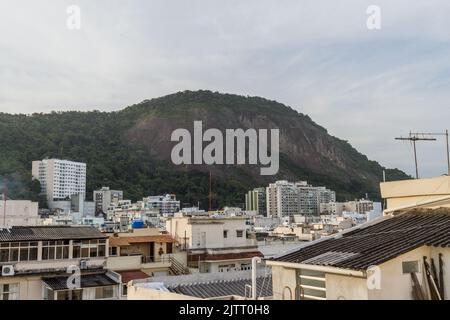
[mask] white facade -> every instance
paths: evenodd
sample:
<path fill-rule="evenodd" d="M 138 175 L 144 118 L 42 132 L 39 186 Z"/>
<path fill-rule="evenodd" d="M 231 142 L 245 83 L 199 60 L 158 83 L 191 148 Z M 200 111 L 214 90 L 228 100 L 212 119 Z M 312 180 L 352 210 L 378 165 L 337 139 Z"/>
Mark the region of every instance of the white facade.
<path fill-rule="evenodd" d="M 45 159 L 41 161 L 32 161 L 32 174 L 33 178 L 39 180 L 41 184 L 41 191 L 46 194 L 49 206 L 52 207 L 54 201 L 65 199 L 79 193 L 82 199 L 85 199 L 86 189 L 86 164 L 84 163 L 55 159 Z"/>
<path fill-rule="evenodd" d="M 8 200 L 6 201 L 0 201 L 0 226 L 6 227 L 17 226 L 37 226 L 40 222 L 40 218 L 38 214 L 38 203 L 27 200 Z"/>
<path fill-rule="evenodd" d="M 118 206 L 119 201 L 123 200 L 123 191 L 119 190 L 112 190 L 108 187 L 103 187 L 98 190 L 94 190 L 93 195 L 93 199 L 95 203 L 95 213 L 100 212 L 107 213 L 107 209 L 111 206 Z"/>
<path fill-rule="evenodd" d="M 150 196 L 143 199 L 144 207 L 148 209 L 157 209 L 160 211 L 160 215 L 165 216 L 173 216 L 176 211 L 177 213 L 180 209 L 180 201 L 176 200 L 176 196 L 173 194 L 165 194 L 167 195 L 155 196 Z"/>
<path fill-rule="evenodd" d="M 320 211 L 320 204 L 323 203 L 335 202 L 336 198 L 335 192 L 323 187 L 315 187 L 308 184 L 304 181 L 293 183 L 284 180 L 282 181 L 277 181 L 269 185 L 266 190 L 266 194 L 267 212 L 268 216 L 277 217 L 291 217 L 298 214 L 309 215 L 319 215 Z"/>

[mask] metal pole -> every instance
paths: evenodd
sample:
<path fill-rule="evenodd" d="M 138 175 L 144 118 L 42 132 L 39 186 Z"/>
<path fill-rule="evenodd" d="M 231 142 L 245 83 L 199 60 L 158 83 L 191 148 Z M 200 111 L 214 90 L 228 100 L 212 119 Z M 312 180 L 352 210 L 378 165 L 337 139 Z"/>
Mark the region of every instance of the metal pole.
<path fill-rule="evenodd" d="M 416 177 L 416 179 L 419 179 L 418 166 L 417 158 L 416 149 L 416 140 L 413 140 L 414 155 L 415 161 Z"/>
<path fill-rule="evenodd" d="M 447 156 L 448 172 L 449 177 L 450 175 L 450 160 L 449 143 L 449 135 L 448 130 L 447 128 L 445 135 L 446 133 L 446 140 Z"/>
<path fill-rule="evenodd" d="M 261 258 L 259 257 L 253 257 L 252 260 L 252 295 L 251 299 L 253 300 L 257 300 L 257 263 L 261 263 Z"/>

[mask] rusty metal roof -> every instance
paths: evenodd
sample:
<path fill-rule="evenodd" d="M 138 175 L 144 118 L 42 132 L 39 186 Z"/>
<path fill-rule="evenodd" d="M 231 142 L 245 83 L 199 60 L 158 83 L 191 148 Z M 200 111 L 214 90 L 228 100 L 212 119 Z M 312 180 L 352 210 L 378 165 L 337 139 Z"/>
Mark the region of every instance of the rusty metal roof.
<path fill-rule="evenodd" d="M 371 266 L 380 264 L 419 247 L 423 246 L 450 247 L 450 209 L 441 208 L 439 209 L 417 209 L 397 215 L 374 224 L 350 231 L 329 239 L 321 239 L 283 255 L 272 258 L 273 261 L 328 266 L 358 270 L 364 270 Z"/>

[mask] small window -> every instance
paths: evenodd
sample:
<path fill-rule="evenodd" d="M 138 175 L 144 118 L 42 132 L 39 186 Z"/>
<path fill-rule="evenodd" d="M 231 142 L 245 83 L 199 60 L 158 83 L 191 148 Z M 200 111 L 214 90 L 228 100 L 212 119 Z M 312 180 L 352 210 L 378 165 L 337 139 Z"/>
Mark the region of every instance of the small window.
<path fill-rule="evenodd" d="M 239 237 L 243 237 L 243 230 L 237 230 L 236 232 L 236 236 Z"/>
<path fill-rule="evenodd" d="M 228 237 L 228 230 L 223 230 L 223 237 L 226 238 Z"/>
<path fill-rule="evenodd" d="M 405 261 L 403 262 L 402 263 L 402 268 L 403 274 L 416 273 L 420 272 L 419 271 L 419 265 L 418 261 Z"/>

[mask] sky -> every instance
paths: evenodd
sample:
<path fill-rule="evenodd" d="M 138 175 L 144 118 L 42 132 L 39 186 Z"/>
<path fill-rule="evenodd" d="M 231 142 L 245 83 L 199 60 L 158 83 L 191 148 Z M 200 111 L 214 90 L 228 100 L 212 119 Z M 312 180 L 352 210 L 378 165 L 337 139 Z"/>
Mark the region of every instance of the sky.
<path fill-rule="evenodd" d="M 182 0 L 160 1 L 78 0 L 66 1 L 0 0 L 0 112 L 17 113 L 49 112 L 55 110 L 118 110 L 140 101 L 180 91 L 204 89 L 222 92 L 263 97 L 281 102 L 309 116 L 333 135 L 348 141 L 362 153 L 388 167 L 396 167 L 414 175 L 413 147 L 408 142 L 394 141 L 395 137 L 408 135 L 409 131 L 442 132 L 450 126 L 450 0 L 411 1 L 405 0 L 310 0 L 269 1 L 265 0 Z M 420 177 L 430 177 L 447 173 L 445 141 L 441 136 L 436 142 L 417 142 Z M 380 8 L 380 29 L 369 29 L 367 8 L 374 4 Z M 73 22 L 73 11 L 66 12 L 72 4 L 80 9 L 80 29 L 70 29 L 67 22 Z"/>

